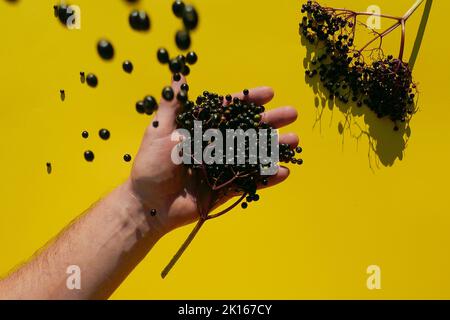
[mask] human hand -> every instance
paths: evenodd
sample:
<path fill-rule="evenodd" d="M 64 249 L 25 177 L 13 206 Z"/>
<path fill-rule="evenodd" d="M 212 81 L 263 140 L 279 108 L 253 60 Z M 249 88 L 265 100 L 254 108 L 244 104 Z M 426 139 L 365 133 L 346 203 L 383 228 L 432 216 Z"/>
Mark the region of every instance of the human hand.
<path fill-rule="evenodd" d="M 175 165 L 171 158 L 172 149 L 180 142 L 172 140 L 172 133 L 177 129 L 176 120 L 181 104 L 177 101 L 176 96 L 185 80 L 183 77 L 180 81 L 171 83 L 176 97 L 171 101 L 161 100 L 158 111 L 153 121 L 158 123 L 157 127 L 150 124 L 145 132 L 140 149 L 136 157 L 130 177 L 131 191 L 134 197 L 139 200 L 146 210 L 157 209 L 157 214 L 153 217 L 157 220 L 163 234 L 180 227 L 198 220 L 201 208 L 211 209 L 205 199 L 212 197 L 205 196 L 214 192 L 202 181 L 200 177 L 183 165 Z M 295 121 L 297 117 L 297 111 L 291 107 L 283 107 L 265 112 L 262 117 L 262 121 L 266 122 L 274 128 L 281 128 Z M 256 104 L 262 105 L 271 101 L 274 95 L 273 90 L 267 86 L 251 89 L 248 99 Z M 282 182 L 289 176 L 289 168 L 280 166 L 276 175 L 270 177 L 268 185 L 263 187 L 270 187 Z M 287 133 L 279 136 L 279 143 L 289 144 L 294 149 L 298 144 L 298 136 L 293 133 Z M 235 195 L 229 194 L 216 204 L 212 209 L 224 203 Z M 237 94 L 232 96 L 242 98 L 244 94 Z"/>

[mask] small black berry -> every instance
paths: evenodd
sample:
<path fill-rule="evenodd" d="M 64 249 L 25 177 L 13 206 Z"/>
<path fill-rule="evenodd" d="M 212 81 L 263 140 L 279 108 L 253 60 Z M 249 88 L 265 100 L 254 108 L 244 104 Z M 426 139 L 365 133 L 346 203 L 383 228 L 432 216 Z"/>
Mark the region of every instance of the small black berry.
<path fill-rule="evenodd" d="M 183 14 L 185 8 L 185 4 L 180 0 L 175 0 L 172 6 L 172 10 L 176 17 L 182 18 Z"/>
<path fill-rule="evenodd" d="M 188 50 L 191 44 L 191 40 L 189 32 L 185 30 L 180 30 L 176 33 L 175 37 L 175 41 L 177 46 L 180 50 Z"/>
<path fill-rule="evenodd" d="M 168 51 L 164 48 L 160 48 L 157 52 L 157 58 L 160 63 L 164 64 L 169 62 L 169 55 Z"/>
<path fill-rule="evenodd" d="M 127 60 L 123 62 L 123 66 L 122 66 L 124 71 L 128 73 L 132 73 L 132 72 L 134 68 L 134 67 L 131 61 Z"/>
<path fill-rule="evenodd" d="M 175 73 L 173 76 L 173 80 L 176 82 L 180 81 L 181 79 L 181 75 L 179 73 Z"/>
<path fill-rule="evenodd" d="M 85 160 L 89 162 L 92 162 L 93 161 L 95 157 L 93 152 L 89 150 L 87 151 L 85 151 L 84 156 Z"/>
<path fill-rule="evenodd" d="M 142 101 L 138 101 L 136 104 L 136 111 L 141 114 L 145 113 L 145 109 L 144 102 Z"/>
<path fill-rule="evenodd" d="M 196 53 L 191 51 L 192 52 L 188 52 L 186 56 L 186 62 L 191 65 L 193 65 L 198 61 L 198 57 Z"/>
<path fill-rule="evenodd" d="M 174 98 L 174 92 L 172 88 L 173 87 L 167 86 L 163 89 L 162 94 L 163 98 L 168 101 L 172 101 Z"/>
<path fill-rule="evenodd" d="M 97 50 L 101 58 L 105 60 L 111 60 L 114 56 L 114 49 L 112 45 L 108 40 L 102 39 L 98 42 L 97 46 Z"/>
<path fill-rule="evenodd" d="M 123 157 L 124 161 L 126 162 L 130 162 L 132 159 L 131 155 L 127 154 L 126 153 Z"/>
<path fill-rule="evenodd" d="M 100 138 L 104 140 L 108 140 L 110 138 L 110 134 L 109 130 L 105 129 L 101 129 L 100 131 L 99 129 L 99 134 Z"/>
<path fill-rule="evenodd" d="M 89 86 L 94 88 L 97 87 L 98 83 L 98 80 L 97 76 L 91 73 L 87 75 L 86 81 Z"/>
<path fill-rule="evenodd" d="M 194 7 L 190 5 L 186 5 L 184 9 L 183 16 L 183 21 L 184 25 L 187 30 L 195 30 L 198 25 L 198 16 L 197 12 Z"/>

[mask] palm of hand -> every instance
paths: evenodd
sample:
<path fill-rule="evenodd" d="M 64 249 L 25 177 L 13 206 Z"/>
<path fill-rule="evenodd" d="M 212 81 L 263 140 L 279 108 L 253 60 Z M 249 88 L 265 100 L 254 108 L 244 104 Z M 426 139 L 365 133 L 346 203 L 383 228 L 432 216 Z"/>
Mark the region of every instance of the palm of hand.
<path fill-rule="evenodd" d="M 191 172 L 186 166 L 174 164 L 171 158 L 172 151 L 179 141 L 172 139 L 172 134 L 176 129 L 175 119 L 180 106 L 175 98 L 173 101 L 161 101 L 158 112 L 154 120 L 158 122 L 158 127 L 150 125 L 146 130 L 139 152 L 136 157 L 131 176 L 134 194 L 149 209 L 155 207 L 158 211 L 158 218 L 168 231 L 195 221 L 203 214 L 228 201 L 233 195 L 222 198 L 217 204 L 214 200 L 217 195 L 210 190 L 199 174 Z M 290 107 L 285 107 L 266 112 L 262 119 L 276 128 L 284 126 L 294 121 L 297 116 L 296 110 Z M 251 98 L 255 103 L 264 104 L 270 101 L 273 96 L 273 91 L 269 88 L 264 87 L 251 90 Z M 275 185 L 286 179 L 289 174 L 288 168 L 280 167 L 278 173 L 270 179 L 269 186 Z M 280 135 L 280 143 L 287 143 L 294 147 L 298 144 L 298 137 L 294 134 Z M 172 85 L 176 96 L 184 79 Z"/>

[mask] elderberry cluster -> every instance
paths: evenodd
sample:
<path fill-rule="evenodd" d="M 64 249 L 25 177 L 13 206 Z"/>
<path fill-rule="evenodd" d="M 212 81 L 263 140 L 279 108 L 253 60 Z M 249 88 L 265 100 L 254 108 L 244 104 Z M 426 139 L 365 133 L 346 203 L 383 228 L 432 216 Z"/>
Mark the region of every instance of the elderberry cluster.
<path fill-rule="evenodd" d="M 241 129 L 245 131 L 249 129 L 254 129 L 255 134 L 253 142 L 259 144 L 261 137 L 259 129 L 267 129 L 267 155 L 271 156 L 271 141 L 270 136 L 273 129 L 269 124 L 263 121 L 262 115 L 265 110 L 264 106 L 258 105 L 245 99 L 240 99 L 229 95 L 223 96 L 205 91 L 202 95 L 198 96 L 195 102 L 177 97 L 182 104 L 182 112 L 176 117 L 178 128 L 186 129 L 194 135 L 194 121 L 201 121 L 203 133 L 210 129 L 218 129 L 225 138 L 228 129 L 236 130 Z M 256 193 L 258 185 L 268 185 L 268 177 L 260 174 L 261 161 L 255 154 L 256 162 L 249 159 L 253 156 L 249 152 L 251 139 L 245 139 L 245 164 L 238 164 L 237 154 L 243 152 L 239 143 L 234 150 L 234 160 L 232 164 L 227 164 L 226 157 L 226 151 L 223 152 L 223 164 L 212 164 L 200 163 L 193 161 L 189 166 L 195 170 L 200 170 L 206 177 L 207 182 L 213 190 L 229 191 L 247 195 L 246 200 L 241 205 L 244 209 L 248 206 L 247 202 L 258 201 L 260 196 Z M 287 144 L 279 144 L 279 162 L 300 164 L 304 162 L 300 159 L 295 159 L 296 153 L 301 153 L 302 149 L 298 147 L 294 150 Z M 203 151 L 210 144 L 214 141 L 203 141 Z M 249 94 L 249 90 L 244 90 L 245 97 Z M 188 92 L 184 92 L 181 96 L 186 97 Z M 192 140 L 192 151 L 194 146 Z"/>
<path fill-rule="evenodd" d="M 300 33 L 310 44 L 315 46 L 315 55 L 310 62 L 310 69 L 306 70 L 306 75 L 311 78 L 320 76 L 320 81 L 328 91 L 330 99 L 336 99 L 345 104 L 352 100 L 359 108 L 366 104 L 379 118 L 388 117 L 395 122 L 399 121 L 404 122 L 410 118 L 415 110 L 415 104 L 416 86 L 413 81 L 410 67 L 400 59 L 396 59 L 392 56 L 385 57 L 379 48 L 377 57 L 373 59 L 372 55 L 366 56 L 364 49 L 358 50 L 353 42 L 356 29 L 354 16 L 340 14 L 332 8 L 326 8 L 315 2 L 309 1 L 302 6 L 301 11 L 304 15 L 300 27 Z"/>

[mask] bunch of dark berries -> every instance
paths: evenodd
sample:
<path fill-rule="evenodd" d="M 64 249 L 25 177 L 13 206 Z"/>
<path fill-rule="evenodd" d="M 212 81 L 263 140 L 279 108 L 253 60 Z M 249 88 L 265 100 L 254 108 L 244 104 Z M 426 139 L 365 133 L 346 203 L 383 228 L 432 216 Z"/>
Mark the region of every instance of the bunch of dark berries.
<path fill-rule="evenodd" d="M 351 101 L 359 107 L 366 105 L 380 118 L 388 117 L 395 122 L 405 122 L 415 113 L 416 86 L 413 81 L 412 72 L 408 64 L 402 60 L 404 48 L 404 34 L 402 40 L 399 58 L 395 58 L 391 55 L 385 57 L 381 47 L 382 39 L 398 26 L 402 26 L 416 8 L 412 8 L 405 17 L 391 18 L 399 21 L 385 32 L 379 34 L 367 44 L 358 49 L 355 44 L 356 28 L 358 24 L 357 17 L 366 13 L 342 9 L 323 7 L 317 2 L 309 1 L 302 6 L 301 11 L 304 15 L 302 21 L 299 26 L 301 35 L 310 45 L 314 46 L 315 55 L 310 62 L 310 68 L 306 70 L 306 77 L 319 77 L 322 84 L 328 90 L 330 99 L 336 99 L 345 104 Z M 373 49 L 368 49 L 370 44 L 380 39 L 380 47 Z"/>
<path fill-rule="evenodd" d="M 260 139 L 259 130 L 266 129 L 269 137 L 267 141 L 268 156 L 270 156 L 271 146 L 270 134 L 273 129 L 266 123 L 262 121 L 262 114 L 265 108 L 245 99 L 233 98 L 229 95 L 225 97 L 206 91 L 202 95 L 198 96 L 195 102 L 185 100 L 186 94 L 182 89 L 177 99 L 182 99 L 183 105 L 183 111 L 178 115 L 177 120 L 178 127 L 194 133 L 194 120 L 201 121 L 203 133 L 210 129 L 219 129 L 224 138 L 228 129 L 236 130 L 240 129 L 244 130 L 253 129 L 256 134 L 254 141 L 258 144 Z M 217 191 L 222 189 L 226 192 L 232 191 L 247 195 L 252 199 L 256 197 L 257 185 L 267 185 L 268 181 L 267 176 L 259 175 L 261 164 L 258 157 L 252 162 L 249 153 L 250 147 L 248 138 L 245 144 L 245 150 L 241 150 L 239 144 L 235 149 L 235 158 L 232 164 L 227 164 L 225 151 L 223 155 L 223 165 L 217 164 L 196 164 L 194 160 L 191 168 L 201 170 L 205 176 L 206 181 L 212 190 Z M 302 159 L 295 159 L 296 151 L 292 150 L 289 145 L 279 144 L 279 158 L 281 162 L 288 163 L 302 164 Z M 245 164 L 238 164 L 237 154 L 242 152 L 246 153 Z M 212 142 L 203 141 L 203 150 Z M 301 147 L 297 151 L 301 153 Z M 192 149 L 194 143 L 192 140 Z"/>
<path fill-rule="evenodd" d="M 177 117 L 177 128 L 187 129 L 194 136 L 194 121 L 201 121 L 203 134 L 210 129 L 219 130 L 224 138 L 228 129 L 237 130 L 241 129 L 245 131 L 253 128 L 254 139 L 247 138 L 244 144 L 234 144 L 234 161 L 228 162 L 224 145 L 223 159 L 222 164 L 207 164 L 202 161 L 196 161 L 195 156 L 189 155 L 193 158 L 191 164 L 184 164 L 192 170 L 194 174 L 198 174 L 210 190 L 214 196 L 209 208 L 205 211 L 200 209 L 200 220 L 188 238 L 169 264 L 162 272 L 162 277 L 164 278 L 190 243 L 205 221 L 216 218 L 228 212 L 240 204 L 243 209 L 248 208 L 248 203 L 261 199 L 257 192 L 258 187 L 269 184 L 269 178 L 261 173 L 260 167 L 271 165 L 271 163 L 261 164 L 259 157 L 250 158 L 255 155 L 250 154 L 251 143 L 259 144 L 261 139 L 267 139 L 267 156 L 271 157 L 271 134 L 274 129 L 267 123 L 262 120 L 265 107 L 252 102 L 247 98 L 250 94 L 249 90 L 244 90 L 244 100 L 230 95 L 223 96 L 205 91 L 202 95 L 198 96 L 195 102 L 187 99 L 188 86 L 183 85 L 177 97 L 182 106 L 182 110 Z M 278 144 L 279 162 L 301 165 L 303 160 L 295 157 L 303 151 L 301 147 L 293 149 L 287 144 Z M 224 197 L 231 194 L 240 196 L 233 204 L 218 213 L 210 214 L 210 209 Z M 216 140 L 211 139 L 203 142 L 203 151 Z M 241 152 L 245 154 L 245 161 L 239 161 L 238 156 Z M 259 129 L 266 129 L 267 135 L 262 136 Z M 191 140 L 191 150 L 194 150 L 195 141 Z"/>

